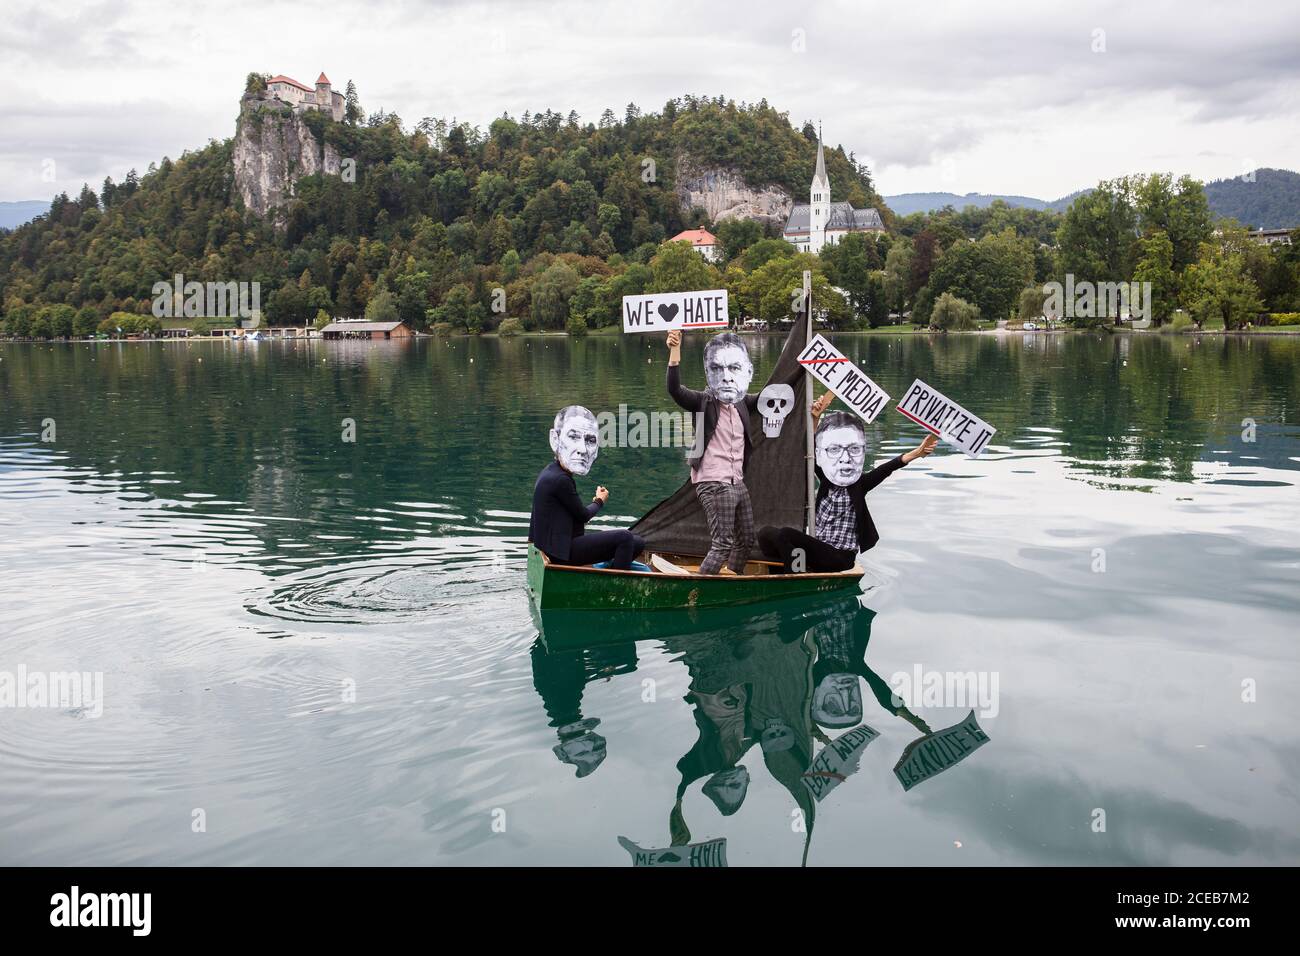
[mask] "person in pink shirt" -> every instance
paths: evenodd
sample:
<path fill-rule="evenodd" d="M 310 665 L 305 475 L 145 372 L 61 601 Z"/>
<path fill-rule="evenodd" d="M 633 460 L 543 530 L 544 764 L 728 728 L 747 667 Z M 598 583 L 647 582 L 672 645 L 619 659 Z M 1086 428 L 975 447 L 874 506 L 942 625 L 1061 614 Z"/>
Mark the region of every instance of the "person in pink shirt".
<path fill-rule="evenodd" d="M 698 392 L 680 384 L 680 329 L 668 333 L 669 360 L 667 374 L 667 392 L 680 407 L 703 416 L 702 440 L 690 452 L 691 480 L 709 523 L 710 548 L 699 568 L 700 574 L 742 574 L 755 540 L 753 513 L 744 473 L 751 451 L 750 414 L 757 406 L 758 396 L 748 394 L 754 368 L 743 340 L 731 331 L 714 336 L 705 347 L 704 362 L 708 389 Z M 799 367 L 792 377 L 791 385 L 804 371 Z"/>

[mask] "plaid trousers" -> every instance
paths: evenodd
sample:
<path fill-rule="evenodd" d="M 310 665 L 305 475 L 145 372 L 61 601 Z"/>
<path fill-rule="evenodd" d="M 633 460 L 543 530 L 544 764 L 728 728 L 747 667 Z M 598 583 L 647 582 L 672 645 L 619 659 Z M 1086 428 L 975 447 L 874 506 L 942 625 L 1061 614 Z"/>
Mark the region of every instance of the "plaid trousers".
<path fill-rule="evenodd" d="M 748 490 L 743 482 L 730 483 L 714 481 L 702 481 L 695 485 L 696 494 L 705 512 L 711 536 L 710 548 L 699 569 L 701 574 L 717 574 L 725 564 L 738 574 L 742 573 L 755 539 L 752 507 Z"/>

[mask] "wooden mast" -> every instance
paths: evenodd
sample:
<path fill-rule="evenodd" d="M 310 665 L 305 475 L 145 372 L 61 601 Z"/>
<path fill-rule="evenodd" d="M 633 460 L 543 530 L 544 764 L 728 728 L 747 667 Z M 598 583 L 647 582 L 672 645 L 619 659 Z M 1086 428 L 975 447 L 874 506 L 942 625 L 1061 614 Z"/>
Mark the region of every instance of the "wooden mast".
<path fill-rule="evenodd" d="M 805 445 L 806 469 L 806 512 L 805 531 L 811 536 L 815 532 L 814 459 L 814 436 L 811 412 L 813 397 L 812 377 L 805 368 L 804 382 L 806 418 L 805 423 L 806 440 Z M 803 275 L 803 317 L 806 324 L 805 349 L 813 337 L 812 302 L 812 283 L 810 270 L 804 270 Z"/>

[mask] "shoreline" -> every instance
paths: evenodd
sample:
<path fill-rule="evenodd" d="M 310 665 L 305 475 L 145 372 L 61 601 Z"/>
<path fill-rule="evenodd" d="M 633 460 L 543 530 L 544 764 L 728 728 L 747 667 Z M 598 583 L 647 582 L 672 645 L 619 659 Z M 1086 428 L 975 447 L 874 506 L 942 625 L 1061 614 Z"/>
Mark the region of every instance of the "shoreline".
<path fill-rule="evenodd" d="M 889 328 L 842 330 L 814 330 L 829 336 L 871 336 L 876 335 L 932 337 L 973 335 L 984 336 L 1096 334 L 1102 332 L 1106 334 L 1152 335 L 1164 338 L 1197 337 L 1201 336 L 1280 337 L 1300 335 L 1300 326 L 1227 330 L 1221 329 L 1189 329 L 1178 332 L 1162 332 L 1157 329 L 1136 329 L 1109 326 L 1102 328 L 1037 330 L 1005 329 L 938 330 Z M 40 339 L 0 337 L 0 345 L 11 344 L 56 345 L 159 343 L 190 344 L 196 342 L 229 342 L 243 345 L 273 342 L 322 342 L 331 341 L 318 336 L 288 336 L 270 337 L 251 343 L 229 336 L 193 336 L 189 337 L 75 338 Z M 390 340 L 355 339 L 339 341 L 359 341 L 363 342 L 474 338 L 484 339 L 545 338 L 582 339 L 590 336 L 609 338 L 620 333 L 601 329 L 579 337 L 563 331 L 532 331 L 503 336 L 496 332 L 488 332 L 475 335 L 465 332 L 442 335 L 417 332 L 404 339 Z M 738 332 L 738 334 L 762 336 L 784 336 L 786 332 Z"/>

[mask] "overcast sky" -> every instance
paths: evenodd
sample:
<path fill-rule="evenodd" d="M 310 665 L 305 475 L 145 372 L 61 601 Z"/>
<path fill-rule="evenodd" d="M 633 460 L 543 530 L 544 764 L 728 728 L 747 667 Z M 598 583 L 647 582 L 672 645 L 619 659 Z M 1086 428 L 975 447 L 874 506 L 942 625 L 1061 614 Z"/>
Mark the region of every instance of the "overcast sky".
<path fill-rule="evenodd" d="M 495 116 L 549 108 L 595 121 L 606 106 L 621 116 L 628 101 L 657 112 L 667 99 L 689 92 L 768 102 L 796 122 L 821 119 L 830 144 L 841 144 L 868 164 L 882 194 L 929 191 L 1013 193 L 1052 199 L 1116 174 L 1163 170 L 1212 180 L 1261 166 L 1300 169 L 1300 4 L 1293 0 L 1253 2 L 933 2 L 676 2 L 421 2 L 414 0 L 359 0 L 344 4 L 106 0 L 99 2 L 6 0 L 0 19 L 0 200 L 41 199 L 113 176 L 232 135 L 244 78 L 249 71 L 284 73 L 310 85 L 323 70 L 338 87 L 354 79 L 365 109 L 396 111 L 409 129 L 423 116 L 457 117 L 485 127 Z"/>

